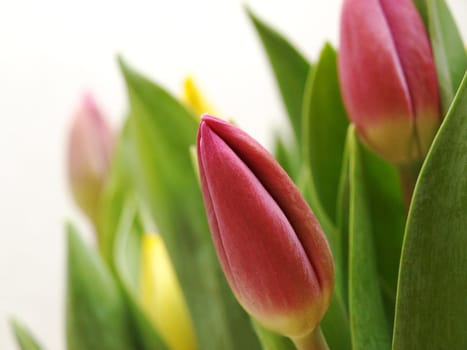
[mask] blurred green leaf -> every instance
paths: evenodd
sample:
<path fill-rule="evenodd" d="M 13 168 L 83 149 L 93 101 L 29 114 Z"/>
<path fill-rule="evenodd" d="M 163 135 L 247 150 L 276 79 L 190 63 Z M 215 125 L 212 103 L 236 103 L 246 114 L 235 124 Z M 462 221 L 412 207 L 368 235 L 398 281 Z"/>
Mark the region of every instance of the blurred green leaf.
<path fill-rule="evenodd" d="M 141 258 L 141 251 L 142 237 L 145 232 L 138 214 L 138 203 L 136 199 L 128 197 L 124 204 L 119 220 L 115 240 L 115 245 L 113 255 L 116 274 L 120 282 L 129 306 L 134 329 L 138 336 L 139 347 L 146 350 L 159 349 L 169 349 L 159 335 L 157 331 L 144 312 L 139 301 L 140 290 Z"/>
<path fill-rule="evenodd" d="M 305 164 L 309 167 L 319 201 L 329 218 L 336 223 L 336 208 L 338 187 L 341 170 L 348 121 L 341 97 L 337 72 L 337 54 L 330 44 L 326 44 L 322 51 L 319 59 L 312 72 L 309 74 L 304 96 L 303 109 L 303 156 Z"/>
<path fill-rule="evenodd" d="M 443 115 L 447 112 L 467 68 L 467 55 L 462 38 L 450 11 L 444 0 L 425 0 L 426 4 L 428 23 L 428 27 L 434 55 L 439 82 L 441 99 L 443 110 Z"/>
<path fill-rule="evenodd" d="M 349 303 L 353 350 L 382 350 L 391 348 L 391 335 L 384 309 L 382 294 L 379 282 L 376 255 L 373 239 L 373 231 L 370 207 L 371 203 L 366 185 L 367 181 L 364 167 L 361 147 L 357 140 L 355 129 L 352 127 L 349 133 L 349 173 L 350 203 L 349 226 Z"/>
<path fill-rule="evenodd" d="M 297 163 L 297 156 L 292 153 L 290 146 L 286 145 L 280 135 L 275 135 L 274 142 L 274 156 L 275 158 L 281 166 L 287 173 L 292 179 L 296 179 L 298 175 L 297 172 L 297 168 L 299 167 Z"/>
<path fill-rule="evenodd" d="M 252 349 L 260 347 L 250 323 L 249 318 L 234 298 L 227 284 L 219 265 L 210 235 L 201 194 L 189 152 L 190 145 L 195 144 L 198 120 L 174 98 L 164 90 L 135 72 L 122 62 L 120 62 L 127 85 L 131 109 L 131 120 L 136 143 L 137 154 L 142 170 L 142 188 L 147 197 L 152 215 L 164 239 L 186 298 L 195 327 L 201 349 Z"/>
<path fill-rule="evenodd" d="M 103 203 L 102 227 L 105 246 L 103 253 L 108 264 L 112 269 L 124 293 L 131 317 L 132 329 L 137 336 L 138 349 L 166 349 L 165 345 L 155 329 L 142 310 L 139 303 L 141 238 L 145 230 L 138 214 L 143 201 L 136 199 L 138 176 L 136 172 L 138 165 L 135 158 L 134 144 L 131 136 L 129 120 L 127 118 L 116 145 L 108 182 L 104 192 Z"/>
<path fill-rule="evenodd" d="M 261 40 L 270 62 L 277 81 L 280 92 L 288 114 L 289 119 L 297 141 L 298 145 L 301 145 L 302 131 L 302 107 L 304 90 L 307 76 L 311 68 L 310 64 L 297 49 L 290 44 L 285 38 L 276 31 L 261 20 L 247 8 L 246 11 L 256 30 Z"/>
<path fill-rule="evenodd" d="M 412 0 L 415 5 L 416 6 L 421 17 L 426 27 L 428 28 L 428 15 L 427 4 L 427 0 Z"/>
<path fill-rule="evenodd" d="M 135 348 L 134 340 L 130 331 L 129 315 L 122 293 L 107 267 L 98 255 L 87 247 L 72 226 L 68 224 L 68 264 L 66 310 L 66 327 L 67 349 L 72 350 L 129 350 Z"/>
<path fill-rule="evenodd" d="M 431 349 L 441 349 L 460 350 L 467 349 L 467 299 L 466 295 L 467 287 L 467 217 L 466 212 L 467 202 L 467 75 L 466 74 L 449 111 L 433 143 L 420 173 L 409 212 L 402 253 L 397 299 L 393 350 L 408 349 L 414 350 Z"/>
<path fill-rule="evenodd" d="M 264 328 L 264 327 L 254 320 L 252 318 L 252 323 L 256 333 L 260 340 L 262 350 L 294 350 L 296 349 L 294 345 L 290 339 L 286 337 L 277 334 Z"/>
<path fill-rule="evenodd" d="M 136 193 L 136 176 L 135 171 L 138 167 L 135 158 L 134 144 L 131 139 L 130 126 L 127 119 L 116 143 L 113 155 L 109 178 L 104 189 L 102 201 L 102 212 L 100 228 L 103 245 L 101 251 L 102 255 L 107 263 L 113 268 L 113 253 L 115 236 L 121 213 L 122 213 L 124 204 L 129 197 Z"/>
<path fill-rule="evenodd" d="M 27 328 L 23 326 L 20 322 L 15 319 L 11 319 L 10 324 L 13 330 L 17 343 L 21 350 L 41 350 L 41 347 Z"/>

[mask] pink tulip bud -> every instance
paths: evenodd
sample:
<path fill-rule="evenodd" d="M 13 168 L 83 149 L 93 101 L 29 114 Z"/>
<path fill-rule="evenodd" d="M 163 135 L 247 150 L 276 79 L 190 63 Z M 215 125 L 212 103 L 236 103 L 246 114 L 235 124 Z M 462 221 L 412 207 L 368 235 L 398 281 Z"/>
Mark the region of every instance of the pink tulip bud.
<path fill-rule="evenodd" d="M 232 290 L 240 303 L 249 313 L 266 327 L 291 338 L 304 337 L 316 328 L 328 307 L 333 288 L 334 268 L 331 251 L 319 223 L 297 188 L 286 173 L 269 153 L 246 133 L 226 122 L 204 114 L 199 128 L 197 144 L 199 168 L 203 195 L 214 244 L 222 267 Z"/>
<path fill-rule="evenodd" d="M 342 13 L 339 66 L 340 81 L 344 102 L 351 121 L 355 124 L 361 138 L 368 146 L 385 159 L 396 164 L 404 164 L 421 159 L 426 155 L 432 140 L 441 121 L 438 82 L 430 43 L 421 18 L 411 0 L 345 0 Z"/>
<path fill-rule="evenodd" d="M 69 132 L 68 149 L 68 173 L 70 186 L 76 202 L 83 211 L 95 224 L 98 219 L 99 205 L 100 197 L 109 169 L 114 138 L 111 128 L 100 112 L 93 98 L 89 95 L 85 95 L 75 115 Z"/>

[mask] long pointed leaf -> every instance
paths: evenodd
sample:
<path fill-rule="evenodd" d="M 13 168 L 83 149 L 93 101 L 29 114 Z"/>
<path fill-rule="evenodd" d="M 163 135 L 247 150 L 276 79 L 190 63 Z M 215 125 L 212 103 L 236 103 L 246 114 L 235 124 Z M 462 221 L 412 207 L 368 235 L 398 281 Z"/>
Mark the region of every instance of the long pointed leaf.
<path fill-rule="evenodd" d="M 138 299 L 139 287 L 141 238 L 144 231 L 140 218 L 137 213 L 139 202 L 134 198 L 137 190 L 137 166 L 134 154 L 134 145 L 131 138 L 132 134 L 130 128 L 129 121 L 127 118 L 121 131 L 115 148 L 108 182 L 104 193 L 102 205 L 101 231 L 105 249 L 102 250 L 104 258 L 119 282 L 128 305 L 133 331 L 137 336 L 138 350 L 167 349 L 156 330 L 142 310 Z"/>
<path fill-rule="evenodd" d="M 348 276 L 349 270 L 348 266 L 349 262 L 349 223 L 350 201 L 349 159 L 349 153 L 348 140 L 343 154 L 341 174 L 339 182 L 337 208 L 337 228 L 339 233 L 337 238 L 338 250 L 340 257 L 340 264 L 342 272 L 341 279 L 341 288 L 342 298 L 348 313 Z M 347 140 L 351 136 L 347 136 Z"/>
<path fill-rule="evenodd" d="M 274 141 L 274 155 L 276 159 L 281 166 L 288 174 L 292 179 L 297 179 L 297 171 L 299 166 L 297 164 L 296 154 L 294 154 L 289 146 L 282 140 L 281 136 L 276 135 Z"/>
<path fill-rule="evenodd" d="M 109 179 L 104 190 L 102 202 L 102 212 L 100 228 L 102 232 L 100 233 L 103 238 L 103 246 L 102 250 L 104 259 L 113 269 L 113 254 L 115 235 L 117 231 L 117 227 L 122 210 L 127 197 L 135 193 L 136 189 L 135 169 L 137 169 L 137 165 L 134 156 L 134 146 L 131 139 L 130 126 L 127 119 L 122 129 L 115 147 L 110 172 Z"/>
<path fill-rule="evenodd" d="M 270 62 L 285 106 L 288 113 L 289 119 L 297 141 L 299 145 L 302 135 L 302 107 L 303 97 L 307 76 L 311 66 L 301 53 L 280 34 L 261 20 L 247 8 L 247 13 L 255 28 L 261 40 Z"/>
<path fill-rule="evenodd" d="M 326 44 L 322 51 L 319 59 L 308 79 L 304 97 L 303 110 L 303 157 L 305 162 L 309 167 L 317 191 L 318 199 L 331 220 L 336 223 L 336 210 L 337 194 L 345 142 L 345 138 L 348 125 L 348 121 L 341 97 L 337 72 L 337 54 L 330 44 Z"/>
<path fill-rule="evenodd" d="M 440 89 L 442 105 L 445 114 L 452 101 L 467 68 L 467 54 L 465 50 L 464 43 L 451 13 L 444 0 L 425 0 L 428 17 L 428 24 L 436 65 Z"/>
<path fill-rule="evenodd" d="M 115 236 L 113 256 L 114 260 L 115 272 L 123 290 L 128 303 L 132 321 L 138 336 L 139 345 L 141 349 L 152 350 L 164 350 L 168 348 L 147 316 L 142 309 L 139 299 L 140 273 L 141 270 L 140 265 L 141 241 L 144 231 L 138 215 L 138 203 L 135 199 L 127 197 L 124 203 L 121 211 Z"/>
<path fill-rule="evenodd" d="M 363 159 L 354 127 L 349 134 L 349 152 L 350 162 L 349 166 L 350 200 L 349 231 L 349 302 L 353 350 L 382 350 L 391 348 L 391 340 L 390 331 L 384 309 L 382 294 L 379 283 L 377 265 L 373 237 L 373 232 L 370 207 L 370 202 L 366 186 L 366 179 L 362 163 Z"/>
<path fill-rule="evenodd" d="M 41 350 L 41 347 L 27 328 L 24 327 L 21 323 L 14 319 L 12 319 L 10 323 L 14 333 L 16 339 L 19 346 L 21 350 Z"/>
<path fill-rule="evenodd" d="M 461 350 L 467 348 L 467 293 L 467 256 L 466 251 L 467 241 L 467 74 L 466 74 L 450 109 L 433 143 L 420 173 L 412 201 L 407 224 L 402 254 L 398 288 L 393 350 L 411 349 L 415 350 L 430 349 L 440 349 Z"/>
<path fill-rule="evenodd" d="M 341 284 L 343 275 L 342 264 L 335 259 L 339 256 L 340 242 L 337 230 L 324 211 L 318 204 L 316 200 L 316 190 L 307 169 L 303 168 L 301 176 L 299 188 L 304 195 L 325 232 L 331 247 L 333 253 L 335 264 L 335 285 L 333 294 L 330 305 L 321 323 L 321 327 L 328 344 L 331 349 L 343 349 L 341 350 L 351 349 L 350 328 L 347 310 L 346 309 L 345 297 L 342 293 L 343 289 Z"/>
<path fill-rule="evenodd" d="M 373 240 L 375 247 L 379 279 L 383 293 L 387 319 L 392 326 L 394 315 L 395 303 L 400 257 L 405 224 L 406 214 L 399 176 L 395 167 L 380 158 L 365 147 L 361 147 L 364 168 L 366 176 L 366 185 L 370 207 L 373 236 Z"/>
<path fill-rule="evenodd" d="M 131 326 L 128 319 L 129 315 L 125 300 L 117 284 L 109 270 L 99 256 L 85 245 L 74 228 L 69 224 L 68 229 L 68 266 L 66 311 L 67 349 L 72 350 L 129 350 L 134 349 L 133 337 L 130 331 Z"/>

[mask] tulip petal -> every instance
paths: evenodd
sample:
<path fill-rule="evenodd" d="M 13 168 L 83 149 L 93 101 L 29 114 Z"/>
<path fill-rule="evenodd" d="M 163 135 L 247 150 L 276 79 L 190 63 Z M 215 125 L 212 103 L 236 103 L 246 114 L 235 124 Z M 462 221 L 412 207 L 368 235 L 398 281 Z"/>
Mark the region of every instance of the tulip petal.
<path fill-rule="evenodd" d="M 305 250 L 309 260 L 316 269 L 318 279 L 323 287 L 334 283 L 329 280 L 329 276 L 333 276 L 333 264 L 332 257 L 315 253 L 330 250 L 329 246 L 319 224 L 301 193 L 286 173 L 269 153 L 256 141 L 243 131 L 226 122 L 208 115 L 204 115 L 203 120 L 239 157 L 261 182 L 267 191 L 274 199 L 284 213 Z M 320 234 L 312 234 L 317 231 Z"/>
<path fill-rule="evenodd" d="M 389 27 L 391 34 L 405 78 L 408 86 L 415 115 L 422 113 L 425 109 L 432 108 L 437 112 L 439 108 L 439 99 L 432 97 L 438 97 L 438 85 L 431 47 L 428 39 L 428 35 L 418 12 L 412 2 L 407 0 L 380 0 L 384 15 Z"/>
<path fill-rule="evenodd" d="M 355 124 L 359 128 L 368 123 L 376 123 L 384 120 L 389 117 L 394 118 L 405 118 L 413 116 L 409 90 L 393 38 L 382 8 L 378 0 L 347 0 L 344 4 L 342 15 L 341 29 L 340 66 L 340 78 L 343 85 L 343 95 L 345 103 Z"/>
<path fill-rule="evenodd" d="M 438 83 L 432 50 L 423 22 L 412 1 L 408 0 L 380 0 L 384 15 L 388 23 L 391 33 L 410 93 L 411 102 L 415 117 L 419 152 L 425 155 L 430 145 L 433 137 L 440 124 L 440 100 L 438 88 Z"/>

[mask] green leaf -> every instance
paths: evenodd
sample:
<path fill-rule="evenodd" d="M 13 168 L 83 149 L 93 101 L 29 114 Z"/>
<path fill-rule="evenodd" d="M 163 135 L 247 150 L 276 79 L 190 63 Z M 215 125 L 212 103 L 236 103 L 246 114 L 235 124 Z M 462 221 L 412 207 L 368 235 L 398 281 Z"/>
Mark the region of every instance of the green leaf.
<path fill-rule="evenodd" d="M 155 328 L 143 311 L 139 299 L 141 260 L 140 255 L 141 251 L 142 237 L 145 232 L 142 226 L 138 213 L 138 203 L 136 199 L 132 198 L 128 198 L 125 202 L 119 219 L 117 231 L 115 237 L 115 245 L 113 255 L 116 274 L 124 292 L 130 311 L 134 332 L 138 334 L 139 348 L 148 350 L 159 349 L 168 349 Z"/>
<path fill-rule="evenodd" d="M 123 295 L 107 267 L 98 255 L 84 244 L 76 231 L 72 226 L 68 224 L 68 264 L 66 310 L 66 321 L 67 349 L 72 350 L 129 350 L 135 348 L 128 320 L 128 312 Z"/>
<path fill-rule="evenodd" d="M 305 172 L 309 173 L 307 186 L 309 195 L 309 202 L 328 237 L 333 252 L 335 263 L 335 290 L 331 304 L 322 324 L 323 332 L 331 349 L 350 349 L 350 338 L 349 323 L 346 308 L 346 268 L 342 248 L 342 237 L 338 232 L 336 226 L 336 219 L 337 195 L 343 157 L 346 131 L 348 123 L 341 99 L 337 75 L 336 52 L 328 43 L 322 51 L 320 58 L 314 69 L 308 75 L 307 85 L 305 90 L 303 106 L 303 155 L 306 168 Z"/>
<path fill-rule="evenodd" d="M 167 349 L 154 327 L 143 312 L 139 303 L 141 237 L 145 232 L 138 212 L 142 203 L 135 198 L 137 189 L 138 179 L 137 171 L 138 167 L 135 157 L 134 145 L 130 128 L 129 120 L 127 119 L 119 136 L 115 149 L 108 182 L 104 192 L 102 218 L 100 227 L 105 238 L 102 253 L 117 279 L 122 289 L 129 309 L 132 331 L 137 335 L 138 349 Z"/>
<path fill-rule="evenodd" d="M 331 221 L 336 222 L 336 208 L 338 187 L 344 149 L 346 132 L 348 125 L 348 121 L 341 97 L 337 71 L 337 54 L 330 44 L 326 44 L 321 53 L 319 60 L 309 75 L 305 91 L 303 107 L 303 158 L 310 170 L 319 201 Z"/>
<path fill-rule="evenodd" d="M 428 16 L 428 25 L 436 66 L 440 88 L 441 99 L 444 115 L 451 103 L 467 68 L 467 54 L 465 50 L 464 43 L 454 20 L 444 0 L 425 0 Z"/>
<path fill-rule="evenodd" d="M 305 59 L 301 53 L 280 34 L 261 20 L 247 8 L 246 11 L 256 30 L 261 40 L 270 62 L 284 103 L 298 144 L 301 145 L 302 131 L 302 107 L 303 97 L 307 75 L 311 67 L 310 63 Z"/>
<path fill-rule="evenodd" d="M 276 135 L 274 141 L 274 154 L 275 158 L 281 166 L 288 174 L 292 179 L 297 179 L 297 170 L 298 166 L 297 162 L 298 160 L 296 154 L 293 154 L 291 147 L 285 144 L 280 135 Z"/>
<path fill-rule="evenodd" d="M 294 345 L 290 339 L 286 337 L 281 336 L 273 332 L 266 329 L 256 321 L 252 319 L 252 322 L 254 329 L 260 340 L 262 350 L 294 350 L 296 349 Z"/>
<path fill-rule="evenodd" d="M 353 350 L 360 350 L 382 350 L 391 348 L 391 337 L 384 309 L 383 300 L 378 277 L 378 273 L 373 238 L 373 232 L 369 197 L 366 186 L 366 175 L 362 164 L 363 160 L 361 149 L 356 136 L 354 127 L 349 131 L 349 155 L 350 161 L 349 165 L 350 203 L 349 226 L 349 303 Z"/>
<path fill-rule="evenodd" d="M 428 15 L 427 4 L 427 0 L 412 0 L 418 11 L 426 27 L 428 27 Z"/>
<path fill-rule="evenodd" d="M 349 253 L 348 249 L 349 243 L 349 223 L 350 201 L 349 159 L 349 153 L 348 140 L 346 148 L 345 146 L 342 162 L 341 176 L 339 182 L 337 208 L 337 228 L 338 232 L 337 243 L 338 247 L 336 249 L 340 257 L 341 279 L 341 287 L 342 299 L 348 313 L 348 273 Z"/>
<path fill-rule="evenodd" d="M 395 305 L 395 299 L 401 248 L 405 223 L 405 210 L 399 177 L 395 167 L 378 157 L 365 147 L 361 147 L 362 165 L 364 169 L 366 181 L 366 188 L 372 225 L 373 238 L 378 270 L 379 280 L 383 294 L 386 313 L 389 324 L 392 325 Z M 348 147 L 346 147 L 339 189 L 338 216 L 339 237 L 342 255 L 343 269 L 343 281 L 344 295 L 348 296 L 347 275 L 348 269 L 349 201 L 350 190 L 349 185 L 348 162 Z"/>
<path fill-rule="evenodd" d="M 331 350 L 335 349 L 342 350 L 348 350 L 352 349 L 351 344 L 351 338 L 349 322 L 342 296 L 335 291 L 332 297 L 331 303 L 321 323 L 322 331 Z"/>
<path fill-rule="evenodd" d="M 449 111 L 433 143 L 422 168 L 414 193 L 407 223 L 402 253 L 397 298 L 395 327 L 393 349 L 443 349 L 458 350 L 467 349 L 467 300 L 466 296 L 467 286 L 467 229 L 467 103 L 467 74 L 466 74 Z"/>
<path fill-rule="evenodd" d="M 129 122 L 127 119 L 117 141 L 114 152 L 109 177 L 102 198 L 102 212 L 100 228 L 101 229 L 100 236 L 103 237 L 102 242 L 101 253 L 105 261 L 113 268 L 113 253 L 115 236 L 124 204 L 127 198 L 135 193 L 137 182 L 135 169 L 138 169 L 138 165 L 135 160 L 135 154 L 134 145 L 131 139 L 131 135 Z"/>
<path fill-rule="evenodd" d="M 393 323 L 400 257 L 406 218 L 406 213 L 399 175 L 397 169 L 392 165 L 383 160 L 365 147 L 361 147 L 362 161 L 366 177 L 366 185 L 372 224 L 373 240 L 376 252 L 376 257 L 379 276 L 379 280 L 383 294 L 387 318 L 390 325 Z"/>
<path fill-rule="evenodd" d="M 333 253 L 335 264 L 335 285 L 333 294 L 330 305 L 321 323 L 321 327 L 328 344 L 331 349 L 337 349 L 341 350 L 351 349 L 350 329 L 349 322 L 342 285 L 343 277 L 342 265 L 337 258 L 340 256 L 339 249 L 339 245 L 340 241 L 335 227 L 322 209 L 316 205 L 316 191 L 308 173 L 306 168 L 302 169 L 299 187 L 308 202 L 326 234 Z"/>
<path fill-rule="evenodd" d="M 195 144 L 198 120 L 175 99 L 163 89 L 138 74 L 121 62 L 121 66 L 127 85 L 130 102 L 132 127 L 137 144 L 136 148 L 142 172 L 143 193 L 146 195 L 152 216 L 158 227 L 166 245 L 184 293 L 195 326 L 200 349 L 252 349 L 260 347 L 250 323 L 249 318 L 234 298 L 222 272 L 211 240 L 200 189 L 192 165 L 189 152 L 190 145 Z"/>
<path fill-rule="evenodd" d="M 28 329 L 22 325 L 19 321 L 13 319 L 9 322 L 12 328 L 17 342 L 21 350 L 41 350 L 42 347 L 39 344 L 35 339 Z"/>

